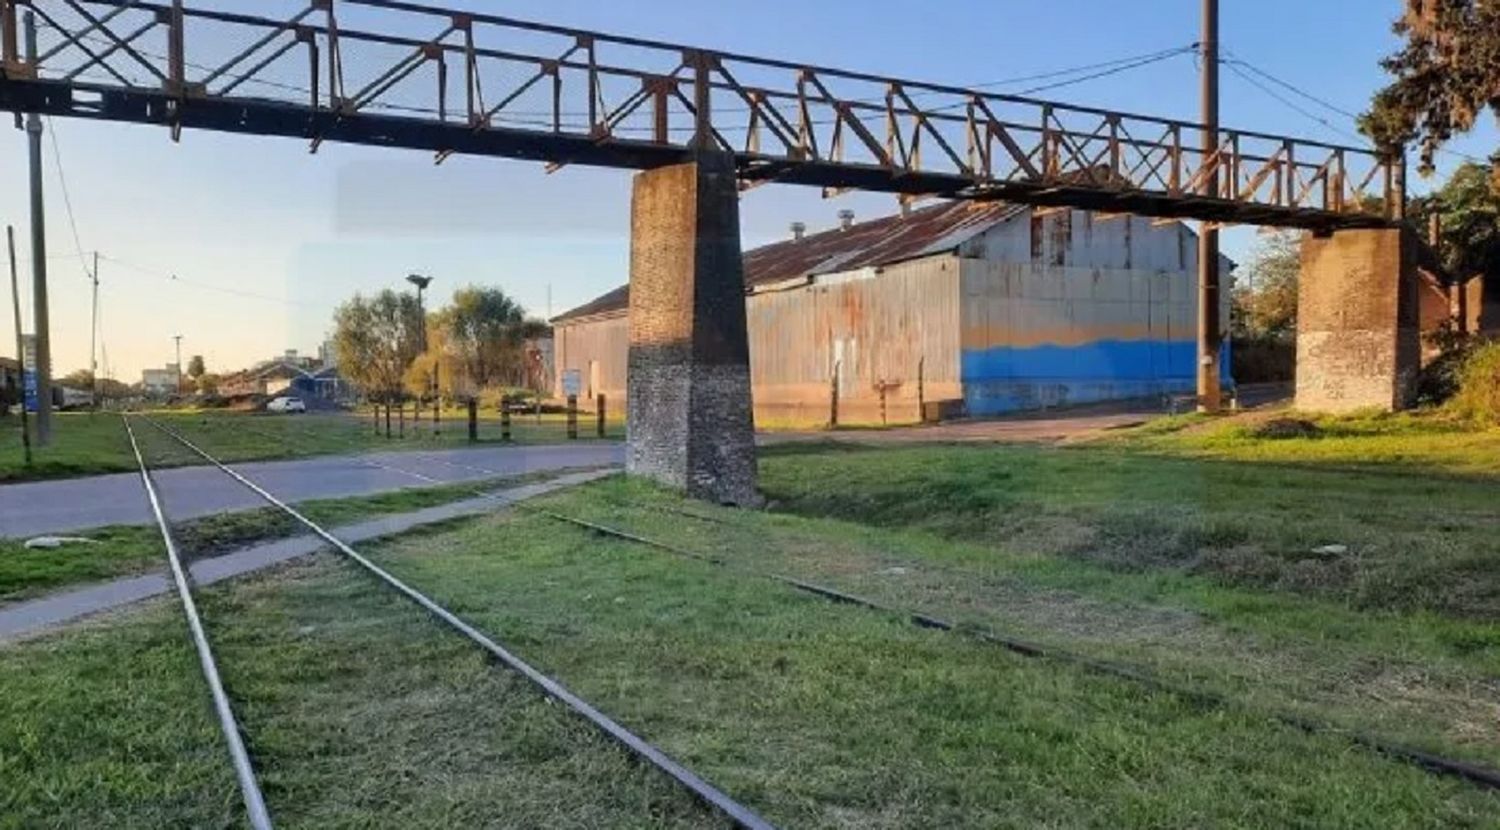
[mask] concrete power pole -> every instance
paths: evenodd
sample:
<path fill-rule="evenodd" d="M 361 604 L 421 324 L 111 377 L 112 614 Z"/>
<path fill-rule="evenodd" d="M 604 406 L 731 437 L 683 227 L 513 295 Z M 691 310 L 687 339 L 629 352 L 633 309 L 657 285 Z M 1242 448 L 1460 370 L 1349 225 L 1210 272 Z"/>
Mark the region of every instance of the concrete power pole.
<path fill-rule="evenodd" d="M 90 359 L 91 389 L 93 396 L 92 408 L 98 410 L 100 402 L 100 387 L 98 375 L 97 341 L 98 335 L 98 302 L 99 280 L 99 254 L 95 250 L 93 258 L 93 267 L 91 276 L 92 284 L 91 337 Z"/>
<path fill-rule="evenodd" d="M 33 112 L 28 115 L 26 126 L 29 143 L 32 247 L 33 261 L 33 285 L 37 403 L 36 443 L 40 448 L 50 444 L 52 399 L 51 392 L 51 373 L 44 207 L 42 145 L 43 124 L 39 114 Z M 37 35 L 35 15 L 29 10 L 24 17 L 27 60 L 34 65 L 37 58 Z"/>
<path fill-rule="evenodd" d="M 1197 385 L 1198 411 L 1212 413 L 1221 410 L 1220 360 L 1222 341 L 1220 313 L 1219 230 L 1212 223 L 1203 222 L 1200 226 L 1198 276 L 1198 358 Z M 1209 170 L 1203 181 L 1202 191 L 1205 196 L 1218 198 L 1220 160 L 1217 156 L 1219 143 L 1219 0 L 1203 0 L 1201 51 L 1202 60 L 1201 81 L 1203 136 L 1203 162 Z"/>
<path fill-rule="evenodd" d="M 175 342 L 176 354 L 176 391 L 179 396 L 182 392 L 182 378 L 181 343 L 183 336 L 179 334 L 172 336 Z"/>

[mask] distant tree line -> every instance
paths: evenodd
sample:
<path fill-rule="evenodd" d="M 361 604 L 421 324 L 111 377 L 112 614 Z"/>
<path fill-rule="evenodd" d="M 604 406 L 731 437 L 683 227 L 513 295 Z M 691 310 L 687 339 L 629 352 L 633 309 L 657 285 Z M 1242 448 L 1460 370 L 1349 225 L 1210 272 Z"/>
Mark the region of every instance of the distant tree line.
<path fill-rule="evenodd" d="M 524 386 L 530 374 L 525 342 L 545 335 L 549 330 L 545 322 L 527 317 L 524 309 L 499 288 L 471 286 L 456 291 L 450 304 L 424 315 L 415 295 L 388 289 L 371 296 L 357 295 L 336 310 L 333 346 L 342 376 L 362 389 L 368 399 L 387 405 L 414 398 L 425 399 L 436 393 L 449 400 L 473 400 L 494 389 Z"/>

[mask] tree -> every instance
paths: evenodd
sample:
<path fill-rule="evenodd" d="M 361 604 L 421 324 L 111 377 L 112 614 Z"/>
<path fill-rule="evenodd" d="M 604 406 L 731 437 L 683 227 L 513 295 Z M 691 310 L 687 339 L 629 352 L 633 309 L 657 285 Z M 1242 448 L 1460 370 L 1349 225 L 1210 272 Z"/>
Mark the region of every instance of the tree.
<path fill-rule="evenodd" d="M 59 385 L 81 390 L 91 390 L 94 386 L 94 373 L 88 369 L 79 369 L 70 373 L 57 381 Z"/>
<path fill-rule="evenodd" d="M 458 396 L 455 381 L 459 373 L 458 364 L 448 343 L 448 335 L 443 312 L 429 314 L 427 325 L 427 351 L 417 357 L 406 371 L 405 385 L 409 394 L 421 398 L 431 394 L 434 387 L 433 374 L 436 370 L 438 394 L 450 397 Z"/>
<path fill-rule="evenodd" d="M 1401 50 L 1381 62 L 1395 80 L 1376 95 L 1371 110 L 1362 117 L 1360 127 L 1382 149 L 1393 152 L 1416 140 L 1421 144 L 1421 172 L 1431 173 L 1435 152 L 1455 134 L 1469 131 L 1486 107 L 1500 117 L 1500 4 L 1489 0 L 1405 0 L 1405 11 L 1393 29 L 1407 41 Z"/>
<path fill-rule="evenodd" d="M 201 355 L 195 355 L 190 358 L 186 371 L 189 377 L 196 381 L 202 377 L 206 372 L 206 368 L 204 360 Z"/>
<path fill-rule="evenodd" d="M 422 314 L 416 299 L 412 294 L 399 294 L 388 289 L 368 299 L 358 294 L 336 311 L 333 343 L 340 369 L 344 376 L 364 389 L 367 394 L 388 403 L 401 397 L 403 379 L 410 365 L 420 352 Z"/>
<path fill-rule="evenodd" d="M 1430 195 L 1412 199 L 1408 208 L 1408 218 L 1419 228 L 1425 229 L 1432 215 L 1436 214 L 1441 222 L 1438 252 L 1444 266 L 1454 278 L 1465 280 L 1474 275 L 1500 273 L 1500 194 L 1491 186 L 1490 173 L 1483 165 L 1468 163 L 1459 167 L 1441 189 Z"/>
<path fill-rule="evenodd" d="M 472 397 L 491 385 L 504 379 L 508 371 L 521 363 L 526 320 L 523 308 L 498 288 L 469 286 L 454 293 L 452 304 L 437 316 L 445 330 L 447 346 L 462 373 L 463 394 Z"/>
<path fill-rule="evenodd" d="M 1258 245 L 1249 262 L 1240 270 L 1239 279 L 1232 295 L 1231 328 L 1236 337 L 1284 337 L 1295 333 L 1296 326 L 1300 264 L 1300 237 L 1296 232 L 1280 231 L 1264 237 Z"/>
<path fill-rule="evenodd" d="M 215 396 L 218 394 L 221 377 L 215 374 L 205 372 L 195 376 L 195 380 L 197 391 L 200 395 L 209 396 Z"/>

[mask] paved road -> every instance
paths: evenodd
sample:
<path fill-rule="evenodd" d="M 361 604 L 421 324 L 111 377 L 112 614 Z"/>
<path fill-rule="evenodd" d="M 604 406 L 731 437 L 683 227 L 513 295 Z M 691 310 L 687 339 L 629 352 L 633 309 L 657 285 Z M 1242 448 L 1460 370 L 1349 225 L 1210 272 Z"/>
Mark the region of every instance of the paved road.
<path fill-rule="evenodd" d="M 236 469 L 286 501 L 368 495 L 410 487 L 490 478 L 565 468 L 624 463 L 624 445 L 592 442 L 572 445 L 458 449 L 319 457 L 299 460 L 235 464 Z M 0 486 L 0 537 L 22 537 L 78 531 L 99 526 L 149 524 L 153 521 L 138 475 L 133 473 Z M 157 471 L 154 475 L 170 515 L 176 520 L 266 506 L 258 496 L 213 467 L 188 467 Z"/>
<path fill-rule="evenodd" d="M 168 593 L 173 587 L 166 572 L 158 572 L 82 587 L 33 600 L 6 605 L 0 602 L 0 642 L 30 635 L 82 617 Z M 349 544 L 390 536 L 416 528 L 456 518 L 487 514 L 507 506 L 600 478 L 608 472 L 587 472 L 564 475 L 547 481 L 498 491 L 487 496 L 379 518 L 330 530 L 340 539 Z M 258 544 L 235 552 L 193 562 L 188 566 L 196 586 L 204 586 L 315 553 L 328 545 L 319 537 L 309 534 Z"/>

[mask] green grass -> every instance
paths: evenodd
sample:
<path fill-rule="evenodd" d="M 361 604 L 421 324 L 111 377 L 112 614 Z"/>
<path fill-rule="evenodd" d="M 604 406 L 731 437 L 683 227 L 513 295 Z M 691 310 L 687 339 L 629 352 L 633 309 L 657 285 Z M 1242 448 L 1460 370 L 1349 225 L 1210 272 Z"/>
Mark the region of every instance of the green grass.
<path fill-rule="evenodd" d="M 767 450 L 762 466 L 762 488 L 778 509 L 893 529 L 920 530 L 1028 556 L 1065 558 L 1123 571 L 1164 570 L 1201 576 L 1224 584 L 1333 599 L 1359 609 L 1374 611 L 1427 611 L 1464 618 L 1500 621 L 1500 573 L 1494 540 L 1497 527 L 1496 484 L 1488 479 L 1410 476 L 1200 457 L 1171 457 L 1109 447 L 1058 448 L 996 445 L 936 446 L 878 449 L 823 444 Z M 1330 545 L 1345 545 L 1343 553 L 1316 552 Z"/>
<path fill-rule="evenodd" d="M 1288 465 L 1320 469 L 1340 468 L 1388 475 L 1399 472 L 1417 475 L 1487 479 L 1500 479 L 1500 428 L 1484 428 L 1437 411 L 1410 413 L 1367 413 L 1350 416 L 1315 416 L 1289 412 L 1260 413 L 1221 421 L 1194 416 L 1159 419 L 1139 428 L 1109 436 L 1103 443 L 1123 449 L 1172 456 Z M 1256 437 L 1255 426 L 1271 417 L 1307 418 L 1319 428 L 1316 436 L 1275 439 Z"/>
<path fill-rule="evenodd" d="M 29 598 L 69 586 L 106 580 L 151 571 L 164 565 L 163 550 L 154 528 L 136 527 L 109 527 L 92 531 L 64 534 L 90 539 L 92 543 L 67 545 L 56 549 L 25 549 L 23 540 L 0 538 L 0 604 Z"/>
<path fill-rule="evenodd" d="M 475 446 L 468 441 L 466 423 L 458 420 L 443 420 L 440 434 L 434 436 L 430 420 L 407 425 L 406 437 L 376 435 L 368 418 L 345 414 L 274 415 L 203 411 L 150 413 L 152 417 L 211 448 L 222 460 L 233 462 L 295 458 L 319 455 L 387 451 L 426 450 Z M 47 448 L 34 448 L 34 464 L 25 466 L 16 419 L 0 419 L 0 483 L 135 471 L 137 466 L 118 414 L 59 413 L 55 416 L 53 444 Z M 530 417 L 517 417 L 513 423 L 512 444 L 566 444 L 564 415 L 545 415 L 540 425 Z M 502 445 L 497 418 L 482 419 L 479 445 Z M 155 466 L 197 465 L 203 461 L 187 452 L 152 460 Z M 597 440 L 593 419 L 580 415 L 578 440 Z M 623 423 L 611 422 L 607 426 L 608 440 L 623 438 Z"/>
<path fill-rule="evenodd" d="M 367 579 L 330 559 L 229 588 L 203 591 L 201 605 L 274 819 L 284 827 L 700 827 L 717 825 L 693 801 L 511 673 L 498 669 L 411 605 L 373 587 Z M 0 651 L 0 797 L 0 827 L 241 827 L 243 811 L 179 614 L 164 602 L 132 618 Z"/>
<path fill-rule="evenodd" d="M 18 419 L 14 417 L 0 418 L 0 483 L 27 480 L 62 478 L 114 472 L 128 472 L 137 469 L 119 416 L 110 414 L 55 413 L 53 420 L 53 443 L 45 448 L 33 445 L 33 465 L 25 465 Z M 35 422 L 32 418 L 31 429 L 35 431 Z"/>
<path fill-rule="evenodd" d="M 236 827 L 241 814 L 234 780 L 179 613 L 164 602 L 134 614 L 128 622 L 116 617 L 20 647 L 0 648 L 0 828 L 167 827 Z"/>
<path fill-rule="evenodd" d="M 1500 705 L 1500 625 L 1424 614 L 1371 613 L 1326 600 L 1232 586 L 1167 568 L 1126 571 L 1077 559 L 1020 553 L 1002 544 L 977 544 L 933 533 L 782 513 L 769 515 L 691 505 L 633 482 L 613 480 L 589 487 L 589 498 L 556 502 L 571 514 L 717 556 L 741 571 L 782 574 L 820 582 L 885 603 L 954 620 L 964 627 L 1015 637 L 1097 658 L 1136 664 L 1178 684 L 1226 695 L 1257 712 L 1298 714 L 1500 768 L 1500 734 L 1491 727 Z"/>
<path fill-rule="evenodd" d="M 1257 711 L 1272 695 L 1252 699 L 1250 709 L 1215 709 L 1063 664 L 1020 657 L 969 637 L 914 628 L 898 617 L 822 601 L 743 573 L 596 536 L 526 509 L 360 548 L 781 827 L 1486 827 L 1500 811 L 1500 797 L 1459 781 L 1435 777 L 1330 736 L 1279 727 Z M 204 592 L 203 604 L 274 813 L 289 826 L 700 826 L 709 820 L 663 781 L 626 761 L 557 707 L 538 704 L 517 681 L 352 567 L 330 556 Z M 1160 643 L 1197 643 L 1181 657 L 1193 682 L 1212 683 L 1228 665 L 1253 678 L 1291 654 L 1327 605 L 1285 597 L 1279 638 L 1240 626 L 1253 616 L 1221 621 L 1167 604 L 1192 595 L 1162 590 L 1148 607 L 1131 581 L 1094 600 L 1045 586 L 1047 569 L 1028 574 L 1024 564 L 1044 561 L 945 540 L 937 534 L 709 508 L 633 482 L 612 480 L 550 497 L 537 506 L 606 520 L 723 556 L 738 567 L 802 574 L 987 626 L 1030 611 L 1055 641 L 1133 643 L 1131 659 Z M 27 708 L 0 711 L 0 748 L 17 720 L 39 733 L 76 728 L 116 694 L 162 697 L 179 709 L 193 700 L 122 674 L 80 664 L 73 650 L 97 633 L 86 629 L 0 650 L 0 708 L 18 697 Z M 75 742 L 59 752 L 23 755 L 24 784 L 4 807 L 25 826 L 90 826 L 106 808 L 130 814 L 141 805 L 99 807 L 74 776 Z M 1362 648 L 1401 633 L 1391 621 L 1351 613 L 1325 642 L 1301 642 L 1310 652 L 1344 638 Z M 149 806 L 162 824 L 191 824 L 203 805 Z M 45 694 L 81 672 L 87 681 L 68 709 Z M 1391 707 L 1355 688 L 1344 702 L 1360 711 Z M 1427 657 L 1427 640 L 1380 659 Z M 172 623 L 149 617 L 114 623 L 115 630 Z M 178 723 L 151 740 L 184 744 Z M 1450 666 L 1433 662 L 1433 678 L 1451 681 Z M 1286 627 L 1299 602 L 1307 628 Z M 1196 580 L 1200 597 L 1228 590 Z M 1058 558 L 1081 575 L 1092 565 Z M 116 656 L 133 667 L 128 646 Z"/>
<path fill-rule="evenodd" d="M 1497 798 L 1456 782 L 1443 781 L 1356 749 L 1337 737 L 1309 737 L 1245 713 L 1202 710 L 1176 698 L 1064 666 L 1020 658 L 972 639 L 917 629 L 886 615 L 832 604 L 768 583 L 528 516 L 507 522 L 487 520 L 442 537 L 393 541 L 374 552 L 379 560 L 504 640 L 785 827 L 1173 826 L 1480 826 L 1500 808 Z M 598 487 L 552 500 L 556 508 L 572 512 L 599 505 Z"/>
<path fill-rule="evenodd" d="M 160 570 L 166 565 L 158 531 L 154 526 L 112 527 L 66 535 L 92 539 L 93 544 L 77 544 L 55 549 L 27 550 L 22 540 L 0 539 L 0 605 L 33 597 L 72 586 Z M 483 493 L 554 477 L 564 471 L 548 471 L 515 476 L 437 486 L 407 488 L 373 496 L 310 500 L 294 505 L 309 519 L 334 529 L 379 516 L 411 512 L 471 498 Z M 174 533 L 183 557 L 189 561 L 222 554 L 262 541 L 305 533 L 305 527 L 278 509 L 269 508 L 218 514 L 174 524 Z"/>

